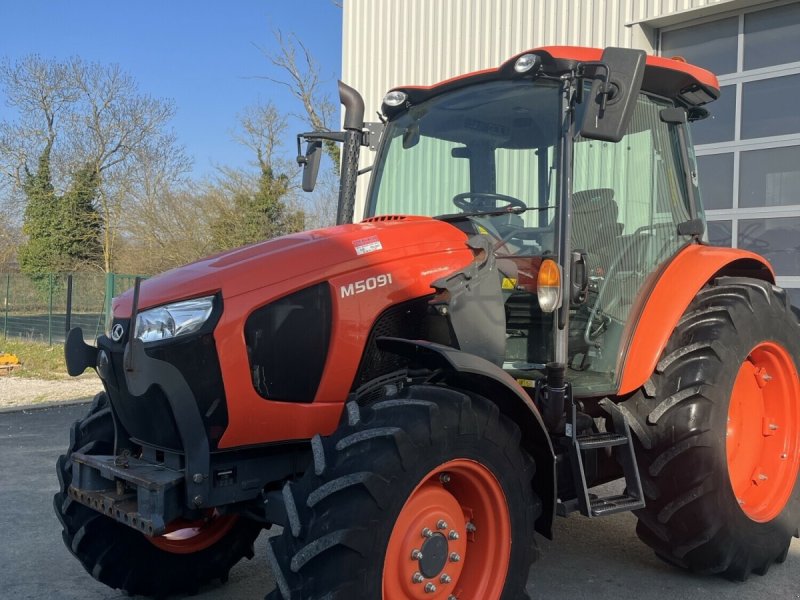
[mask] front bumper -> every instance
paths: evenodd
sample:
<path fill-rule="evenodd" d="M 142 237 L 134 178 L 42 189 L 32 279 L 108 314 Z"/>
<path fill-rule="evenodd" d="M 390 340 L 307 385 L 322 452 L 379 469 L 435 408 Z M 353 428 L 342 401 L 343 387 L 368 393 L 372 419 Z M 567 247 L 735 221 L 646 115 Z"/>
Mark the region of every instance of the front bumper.
<path fill-rule="evenodd" d="M 69 374 L 78 374 L 90 366 L 97 369 L 110 400 L 116 431 L 115 456 L 88 455 L 79 453 L 73 455 L 73 483 L 68 492 L 73 499 L 149 535 L 160 535 L 168 523 L 186 513 L 209 507 L 211 502 L 228 502 L 230 494 L 212 492 L 213 487 L 222 488 L 233 482 L 219 476 L 226 468 L 212 471 L 208 430 L 195 394 L 179 368 L 149 355 L 140 339 L 132 338 L 123 346 L 101 336 L 97 348 L 84 344 L 82 331 L 71 330 L 64 345 Z M 248 489 L 249 498 L 258 493 Z"/>
<path fill-rule="evenodd" d="M 169 468 L 163 465 L 127 456 L 99 456 L 76 453 L 72 456 L 72 483 L 67 492 L 72 499 L 150 536 L 161 535 L 166 531 L 167 524 L 182 515 L 184 471 Z"/>
<path fill-rule="evenodd" d="M 114 358 L 107 337 L 98 340 L 99 348 L 86 345 L 80 331 L 70 333 L 65 349 L 71 374 L 80 374 L 87 367 L 97 367 L 109 397 L 116 428 L 115 455 L 93 455 L 77 452 L 72 455 L 73 480 L 68 492 L 72 499 L 150 536 L 163 534 L 167 526 L 177 518 L 196 519 L 209 509 L 231 510 L 233 505 L 248 505 L 250 509 L 263 510 L 262 492 L 270 484 L 282 481 L 306 469 L 310 459 L 310 446 L 304 442 L 268 445 L 220 451 L 209 441 L 208 411 L 204 414 L 193 389 L 179 367 L 149 355 L 140 339 L 132 339 L 124 347 L 124 355 Z M 133 410 L 145 427 L 154 417 L 152 410 L 154 398 L 162 398 L 167 407 L 178 438 L 177 448 L 150 443 L 130 434 L 126 426 L 132 420 L 120 418 L 128 411 Z"/>

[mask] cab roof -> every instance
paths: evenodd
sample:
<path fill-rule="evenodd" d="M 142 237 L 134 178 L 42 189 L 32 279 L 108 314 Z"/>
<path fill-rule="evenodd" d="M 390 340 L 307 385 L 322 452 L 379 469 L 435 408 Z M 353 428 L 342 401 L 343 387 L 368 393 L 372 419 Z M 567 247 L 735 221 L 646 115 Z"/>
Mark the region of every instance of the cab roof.
<path fill-rule="evenodd" d="M 514 71 L 514 64 L 519 57 L 525 54 L 536 54 L 542 59 L 540 72 L 547 75 L 558 76 L 574 70 L 579 63 L 601 61 L 603 49 L 574 46 L 546 46 L 525 51 L 513 56 L 498 67 L 477 71 L 451 78 L 431 86 L 397 86 L 390 91 L 401 91 L 407 94 L 409 104 L 414 105 L 437 95 L 481 82 L 516 79 L 524 77 Z M 687 63 L 682 59 L 647 55 L 642 90 L 673 100 L 686 107 L 700 106 L 717 99 L 719 95 L 719 84 L 716 76 L 707 70 Z M 405 106 L 389 106 L 383 103 L 382 112 L 390 117 L 404 110 Z"/>

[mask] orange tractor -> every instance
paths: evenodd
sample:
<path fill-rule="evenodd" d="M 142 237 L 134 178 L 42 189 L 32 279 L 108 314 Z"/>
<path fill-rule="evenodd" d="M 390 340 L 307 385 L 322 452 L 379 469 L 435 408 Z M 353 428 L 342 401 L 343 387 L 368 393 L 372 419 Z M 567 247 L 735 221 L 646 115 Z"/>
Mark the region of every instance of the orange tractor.
<path fill-rule="evenodd" d="M 634 510 L 639 537 L 664 560 L 687 569 L 742 580 L 784 560 L 800 523 L 800 402 L 798 321 L 768 262 L 749 251 L 708 247 L 688 123 L 708 115 L 703 106 L 719 96 L 718 80 L 702 68 L 632 50 L 549 47 L 527 51 L 494 68 L 425 87 L 397 87 L 384 97 L 381 124 L 364 124 L 361 96 L 340 83 L 344 132 L 302 134 L 305 189 L 313 188 L 322 144 L 328 139 L 344 143 L 338 226 L 274 239 L 206 259 L 139 283 L 114 301 L 112 328 L 89 347 L 76 329 L 67 337 L 66 358 L 71 375 L 94 367 L 105 384 L 86 417 L 73 426 L 68 452 L 57 461 L 61 485 L 54 502 L 67 546 L 95 579 L 130 593 L 152 595 L 188 592 L 213 579 L 224 580 L 264 528 L 279 524 L 284 531 L 269 540 L 267 559 L 278 584 L 270 599 L 496 600 L 521 598 L 536 554 L 535 532 L 550 537 L 555 516 L 578 512 L 590 518 Z M 377 146 L 363 221 L 351 225 L 360 147 Z M 617 480 L 619 491 L 605 496 L 596 487 Z"/>

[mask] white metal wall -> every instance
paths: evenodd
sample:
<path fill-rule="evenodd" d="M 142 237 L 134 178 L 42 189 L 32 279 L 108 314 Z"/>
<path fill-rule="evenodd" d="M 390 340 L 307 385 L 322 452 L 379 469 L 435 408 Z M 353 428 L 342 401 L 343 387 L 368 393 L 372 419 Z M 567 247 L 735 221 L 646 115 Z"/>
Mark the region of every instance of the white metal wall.
<path fill-rule="evenodd" d="M 533 47 L 548 45 L 616 46 L 637 47 L 652 52 L 655 39 L 653 26 L 691 18 L 710 11 L 721 12 L 760 0 L 343 0 L 343 80 L 360 91 L 365 99 L 367 120 L 372 120 L 386 90 L 398 85 L 429 85 L 461 73 L 497 66 L 512 55 Z M 366 185 L 361 184 L 356 209 L 356 221 L 361 217 Z M 362 166 L 371 164 L 372 156 L 362 158 Z"/>

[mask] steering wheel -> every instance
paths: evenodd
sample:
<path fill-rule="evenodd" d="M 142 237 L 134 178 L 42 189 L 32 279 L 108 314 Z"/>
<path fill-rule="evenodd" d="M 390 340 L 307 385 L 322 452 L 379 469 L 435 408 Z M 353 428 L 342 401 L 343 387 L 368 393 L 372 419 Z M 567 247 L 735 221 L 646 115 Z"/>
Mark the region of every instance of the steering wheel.
<path fill-rule="evenodd" d="M 465 212 L 482 212 L 493 209 L 478 206 L 478 203 L 468 199 L 499 200 L 508 203 L 509 212 L 516 212 L 515 208 L 520 211 L 527 209 L 527 205 L 522 201 L 514 197 L 502 194 L 490 192 L 463 192 L 454 196 L 452 200 L 456 207 Z"/>

